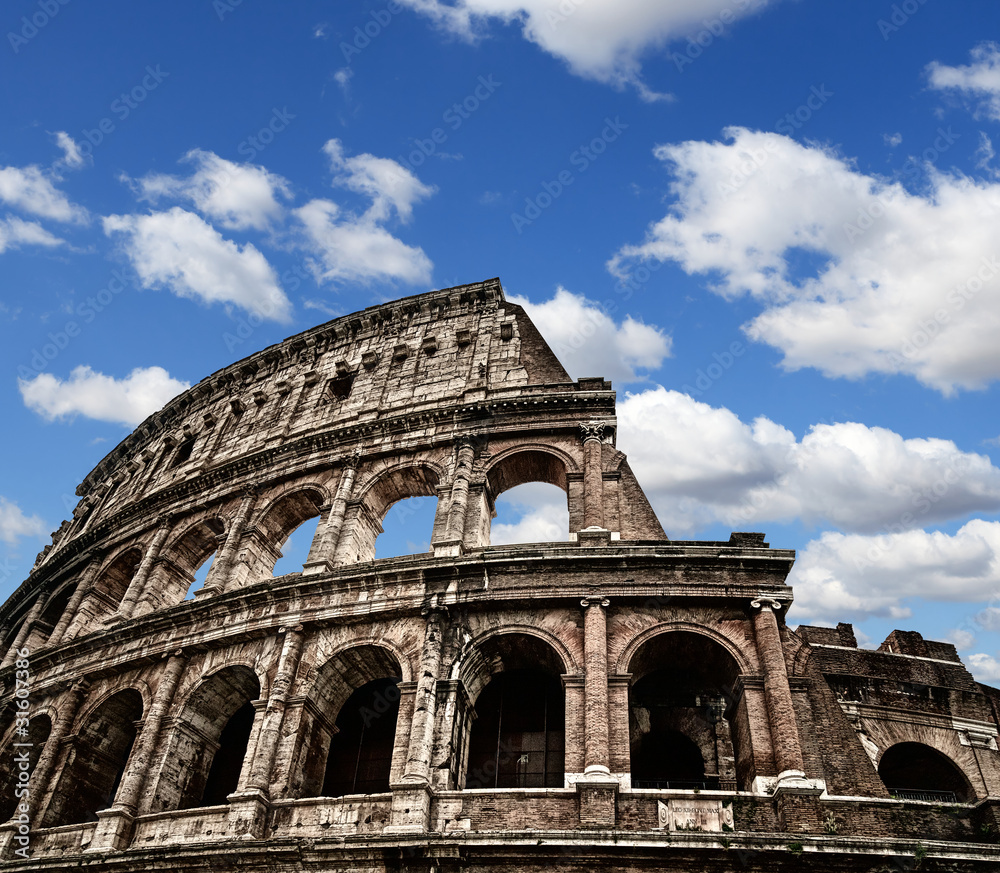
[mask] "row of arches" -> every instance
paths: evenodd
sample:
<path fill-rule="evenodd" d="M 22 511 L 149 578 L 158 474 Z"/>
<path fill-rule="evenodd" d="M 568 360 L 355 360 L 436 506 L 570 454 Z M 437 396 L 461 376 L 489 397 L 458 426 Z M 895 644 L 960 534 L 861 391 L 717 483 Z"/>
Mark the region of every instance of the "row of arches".
<path fill-rule="evenodd" d="M 740 671 L 733 657 L 717 642 L 694 632 L 674 631 L 657 635 L 638 646 L 630 661 L 629 716 L 630 773 L 633 788 L 748 790 L 739 775 L 741 732 L 732 689 Z M 412 711 L 401 705 L 409 684 L 408 670 L 395 653 L 380 645 L 366 644 L 340 651 L 311 673 L 309 687 L 287 727 L 293 739 L 277 792 L 288 799 L 388 793 L 393 778 L 400 778 Z M 571 719 L 565 687 L 566 663 L 558 651 L 537 636 L 517 632 L 492 635 L 467 656 L 472 666 L 464 682 L 472 708 L 461 721 L 454 787 L 465 789 L 562 788 L 566 780 L 567 726 Z M 237 664 L 212 672 L 179 701 L 151 771 L 140 775 L 146 787 L 143 813 L 218 806 L 247 782 L 255 754 L 255 726 L 262 708 L 260 679 L 251 667 Z M 97 812 L 114 803 L 146 715 L 142 693 L 123 687 L 83 712 L 64 752 L 41 826 L 50 827 L 95 820 Z M 892 794 L 905 798 L 967 801 L 976 795 L 960 768 L 941 752 L 918 743 L 902 742 L 884 751 L 877 771 Z M 40 713 L 29 722 L 31 767 L 35 766 L 53 728 L 48 714 Z M 5 821 L 14 812 L 14 767 L 0 772 L 0 818 Z"/>
<path fill-rule="evenodd" d="M 245 517 L 240 516 L 248 499 L 224 515 L 207 514 L 180 527 L 150 533 L 142 544 L 128 544 L 105 559 L 86 583 L 85 597 L 74 599 L 82 578 L 79 572 L 47 596 L 40 614 L 33 615 L 30 603 L 7 625 L 1 645 L 9 657 L 16 643 L 37 649 L 101 627 L 107 622 L 173 606 L 199 595 L 259 583 L 286 573 L 302 571 L 304 564 L 322 559 L 340 564 L 429 551 L 433 541 L 447 537 L 451 496 L 443 486 L 445 471 L 429 463 L 414 463 L 372 473 L 349 501 L 323 484 L 293 486 L 266 501 L 254 499 Z M 479 526 L 465 538 L 489 546 L 493 529 L 500 544 L 568 539 L 569 527 L 569 471 L 576 467 L 571 457 L 553 449 L 536 447 L 506 453 L 485 471 L 482 487 L 477 491 Z M 345 515 L 332 524 L 331 515 L 339 510 Z"/>

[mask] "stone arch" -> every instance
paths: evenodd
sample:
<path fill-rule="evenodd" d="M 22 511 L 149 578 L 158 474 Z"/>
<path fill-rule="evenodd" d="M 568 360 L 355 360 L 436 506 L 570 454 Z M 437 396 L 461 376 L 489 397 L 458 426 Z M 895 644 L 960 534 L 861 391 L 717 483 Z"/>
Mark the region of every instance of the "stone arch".
<path fill-rule="evenodd" d="M 627 649 L 626 671 L 631 677 L 629 692 L 629 737 L 631 781 L 635 788 L 735 789 L 740 781 L 738 774 L 741 755 L 737 692 L 738 678 L 744 671 L 729 649 L 711 634 L 699 633 L 693 628 L 659 627 L 639 636 L 643 640 Z M 691 750 L 692 744 L 698 751 L 697 757 Z"/>
<path fill-rule="evenodd" d="M 679 631 L 688 632 L 706 637 L 723 647 L 735 661 L 741 674 L 752 674 L 756 672 L 756 665 L 750 662 L 745 651 L 735 640 L 716 629 L 687 621 L 679 620 L 658 624 L 643 631 L 632 638 L 623 649 L 615 665 L 615 673 L 624 674 L 631 672 L 629 666 L 638 649 L 647 642 L 659 635 Z"/>
<path fill-rule="evenodd" d="M 501 635 L 518 634 L 534 637 L 550 646 L 558 656 L 561 665 L 560 669 L 562 674 L 577 673 L 582 669 L 564 642 L 555 635 L 539 627 L 521 624 L 506 624 L 502 626 L 486 631 L 466 643 L 461 652 L 452 665 L 449 678 L 462 680 L 468 689 L 475 686 L 476 677 L 483 669 L 483 650 L 490 639 Z"/>
<path fill-rule="evenodd" d="M 152 811 L 193 808 L 225 802 L 225 796 L 238 788 L 248 764 L 247 753 L 253 717 L 253 703 L 261 695 L 261 683 L 256 671 L 247 665 L 238 663 L 228 665 L 205 676 L 191 688 L 178 707 L 172 731 L 167 741 L 153 800 Z"/>
<path fill-rule="evenodd" d="M 375 543 L 378 536 L 383 530 L 382 523 L 390 508 L 400 500 L 421 496 L 438 497 L 440 484 L 445 481 L 445 474 L 438 465 L 423 459 L 396 464 L 373 475 L 358 489 L 357 498 L 351 501 L 345 519 L 345 526 L 336 550 L 337 563 L 348 563 L 373 560 L 375 555 Z M 436 517 L 440 515 L 440 500 Z M 434 528 L 439 528 L 437 519 Z"/>
<path fill-rule="evenodd" d="M 101 568 L 87 597 L 86 609 L 91 621 L 105 618 L 114 614 L 118 609 L 143 557 L 143 552 L 138 546 L 132 545 L 121 550 Z"/>
<path fill-rule="evenodd" d="M 44 646 L 67 609 L 78 584 L 78 579 L 71 579 L 56 587 L 46 600 L 44 606 L 33 624 L 26 645 L 33 648 Z"/>
<path fill-rule="evenodd" d="M 208 515 L 188 524 L 182 531 L 171 539 L 162 551 L 156 568 L 147 584 L 136 610 L 136 615 L 176 605 L 184 600 L 194 582 L 196 572 L 218 549 L 227 526 L 222 518 L 214 515 Z"/>
<path fill-rule="evenodd" d="M 967 802 L 976 799 L 976 792 L 962 768 L 950 756 L 926 743 L 921 742 L 903 741 L 888 747 L 878 755 L 878 774 L 892 796 L 901 799 L 911 799 L 941 802 Z"/>
<path fill-rule="evenodd" d="M 77 721 L 77 729 L 43 819 L 43 828 L 97 820 L 97 812 L 111 805 L 126 767 L 137 733 L 137 724 L 145 712 L 142 694 L 134 688 L 127 687 L 113 691 L 94 703 Z"/>
<path fill-rule="evenodd" d="M 564 783 L 566 703 L 562 680 L 567 664 L 563 656 L 543 634 L 518 632 L 506 628 L 499 632 L 483 635 L 466 652 L 461 673 L 476 718 L 467 720 L 466 759 L 461 783 L 465 788 L 562 787 Z"/>
<path fill-rule="evenodd" d="M 364 793 L 389 790 L 389 780 L 397 728 L 400 694 L 397 687 L 399 682 L 408 680 L 409 668 L 385 642 L 360 642 L 354 641 L 339 648 L 309 673 L 298 730 L 298 758 L 293 767 L 291 783 L 292 795 L 298 797 L 320 796 L 334 785 L 339 792 L 349 783 L 356 789 L 358 784 L 333 772 L 346 756 L 346 752 L 353 751 L 358 762 L 365 761 Z M 373 726 L 377 735 L 374 742 L 365 743 L 364 730 Z M 351 749 L 342 748 L 338 738 L 343 734 Z M 359 718 L 361 723 L 360 737 L 357 730 Z"/>
<path fill-rule="evenodd" d="M 257 576 L 265 577 L 273 574 L 275 565 L 281 556 L 281 550 L 293 532 L 308 521 L 321 516 L 323 506 L 327 504 L 329 499 L 325 488 L 311 483 L 305 484 L 300 483 L 286 488 L 272 498 L 261 511 L 252 527 L 257 544 L 243 543 L 250 547 L 247 551 L 256 552 L 259 557 L 257 571 L 251 571 L 251 578 Z"/>
<path fill-rule="evenodd" d="M 491 520 L 496 517 L 496 502 L 502 494 L 514 488 L 531 483 L 544 483 L 557 487 L 565 494 L 567 515 L 571 510 L 572 497 L 570 486 L 570 474 L 577 472 L 577 463 L 569 454 L 552 446 L 535 443 L 527 443 L 504 450 L 491 460 L 486 470 L 486 490 L 487 512 L 483 527 L 483 547 L 490 544 Z"/>

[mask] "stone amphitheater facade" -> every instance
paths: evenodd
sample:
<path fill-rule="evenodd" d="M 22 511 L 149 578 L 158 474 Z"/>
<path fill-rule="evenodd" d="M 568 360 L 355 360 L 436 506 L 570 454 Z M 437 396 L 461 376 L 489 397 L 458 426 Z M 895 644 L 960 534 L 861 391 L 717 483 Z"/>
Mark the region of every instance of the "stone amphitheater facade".
<path fill-rule="evenodd" d="M 78 507 L 0 613 L 4 644 L 0 789 L 3 866 L 10 870 L 479 871 L 612 869 L 626 871 L 995 871 L 1000 869 L 1000 757 L 997 750 L 999 692 L 975 682 L 951 646 L 897 630 L 876 652 L 858 648 L 851 628 L 786 627 L 792 551 L 770 548 L 760 533 L 735 533 L 724 542 L 669 541 L 616 442 L 615 393 L 603 378 L 571 379 L 523 312 L 493 280 L 402 299 L 329 322 L 228 366 L 176 398 L 116 447 L 80 485 Z M 491 547 L 489 530 L 497 497 L 519 484 L 541 481 L 566 491 L 570 531 L 566 541 Z M 437 498 L 429 553 L 375 560 L 375 542 L 389 507 L 405 497 Z M 302 571 L 274 577 L 273 570 L 290 532 L 317 517 L 316 535 Z M 215 554 L 205 583 L 192 594 L 196 569 Z"/>

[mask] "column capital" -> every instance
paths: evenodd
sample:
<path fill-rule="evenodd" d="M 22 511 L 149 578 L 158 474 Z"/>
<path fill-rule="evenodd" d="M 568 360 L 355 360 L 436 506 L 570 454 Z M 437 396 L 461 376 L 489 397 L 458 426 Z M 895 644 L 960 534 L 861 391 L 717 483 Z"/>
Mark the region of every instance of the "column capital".
<path fill-rule="evenodd" d="M 751 601 L 750 605 L 752 609 L 760 609 L 763 611 L 776 611 L 781 609 L 784 605 L 781 600 L 775 598 L 764 596 L 759 596 Z"/>
<path fill-rule="evenodd" d="M 606 434 L 613 430 L 613 424 L 603 421 L 593 420 L 588 422 L 581 422 L 579 425 L 581 439 L 585 443 L 590 440 L 603 441 Z"/>
<path fill-rule="evenodd" d="M 581 606 L 585 608 L 593 606 L 597 606 L 607 608 L 610 604 L 610 599 L 605 597 L 591 595 L 580 599 Z"/>

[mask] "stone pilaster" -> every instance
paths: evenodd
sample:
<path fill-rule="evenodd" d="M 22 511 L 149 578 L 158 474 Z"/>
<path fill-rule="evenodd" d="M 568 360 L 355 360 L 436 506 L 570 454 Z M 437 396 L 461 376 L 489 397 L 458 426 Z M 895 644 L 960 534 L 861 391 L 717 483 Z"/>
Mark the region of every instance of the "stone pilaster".
<path fill-rule="evenodd" d="M 360 453 L 356 452 L 345 458 L 342 474 L 336 492 L 325 517 L 321 522 L 303 570 L 303 575 L 310 575 L 328 571 L 332 566 L 334 557 L 343 527 L 348 502 L 351 498 L 356 474 L 360 459 Z"/>
<path fill-rule="evenodd" d="M 109 623 L 119 620 L 129 620 L 140 598 L 151 575 L 154 566 L 158 560 L 163 546 L 172 528 L 172 523 L 168 520 L 158 528 L 144 554 L 139 566 L 128 587 L 116 614 L 109 619 Z"/>

